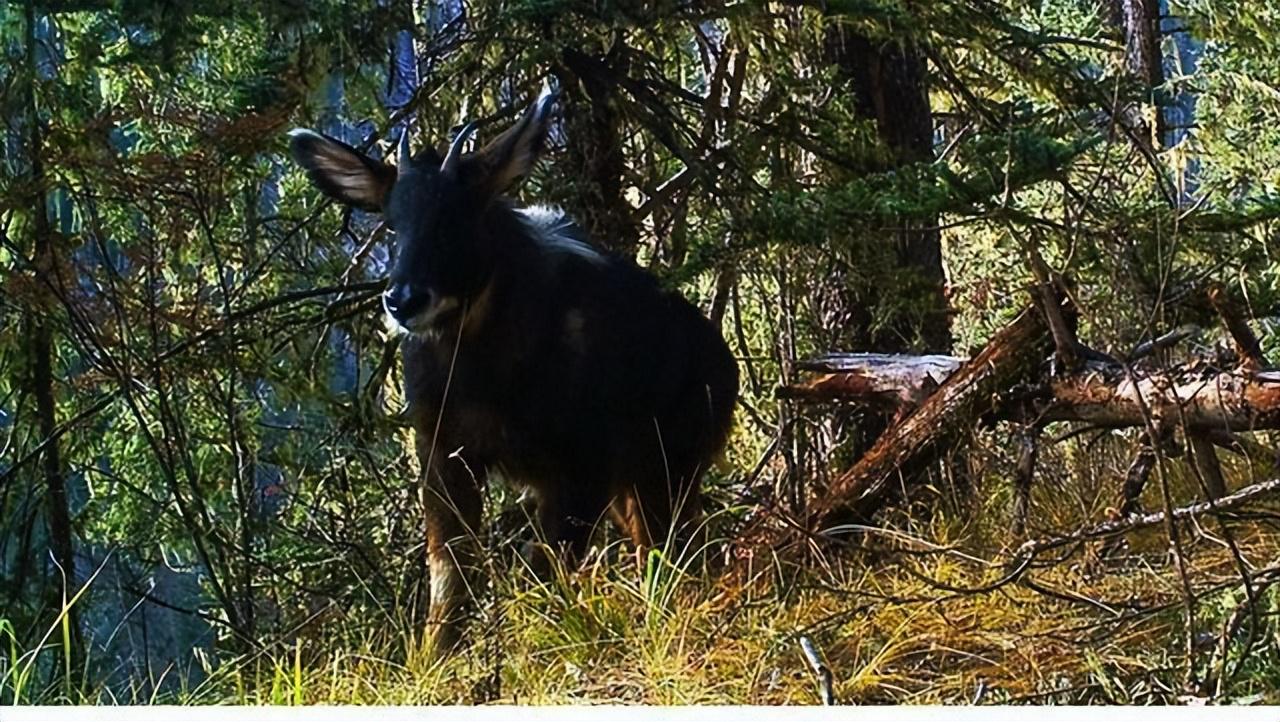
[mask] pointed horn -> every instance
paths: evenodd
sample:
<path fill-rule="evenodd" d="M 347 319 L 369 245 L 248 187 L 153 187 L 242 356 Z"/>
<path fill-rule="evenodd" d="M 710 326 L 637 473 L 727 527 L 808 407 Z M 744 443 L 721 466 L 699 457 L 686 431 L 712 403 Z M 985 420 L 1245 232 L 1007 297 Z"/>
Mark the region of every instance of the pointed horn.
<path fill-rule="evenodd" d="M 441 173 L 445 175 L 451 175 L 456 172 L 458 160 L 462 153 L 462 149 L 471 135 L 473 135 L 479 125 L 473 121 L 464 126 L 454 139 L 441 166 Z"/>
<path fill-rule="evenodd" d="M 397 157 L 397 167 L 399 175 L 402 176 L 409 171 L 411 159 L 411 153 L 408 126 L 402 132 L 398 146 Z"/>

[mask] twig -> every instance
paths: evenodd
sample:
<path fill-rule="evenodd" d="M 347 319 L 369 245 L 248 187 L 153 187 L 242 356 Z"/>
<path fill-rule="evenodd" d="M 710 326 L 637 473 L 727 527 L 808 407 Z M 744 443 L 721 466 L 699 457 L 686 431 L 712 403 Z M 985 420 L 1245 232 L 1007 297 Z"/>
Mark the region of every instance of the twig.
<path fill-rule="evenodd" d="M 977 686 L 974 695 L 970 703 L 975 706 L 981 703 L 987 691 L 987 687 L 986 680 L 979 678 Z"/>
<path fill-rule="evenodd" d="M 1020 452 L 1014 476 L 1015 494 L 1013 529 L 1015 536 L 1021 537 L 1025 533 L 1029 513 L 1031 489 L 1037 460 L 1040 426 L 1033 424 L 1026 425 L 1019 435 Z"/>
<path fill-rule="evenodd" d="M 1061 287 L 1054 279 L 1035 246 L 1029 246 L 1027 251 L 1030 265 L 1037 281 L 1033 288 L 1032 297 L 1040 311 L 1044 315 L 1054 343 L 1057 359 L 1067 371 L 1077 371 L 1083 364 L 1080 353 L 1080 345 L 1073 330 L 1068 324 L 1062 312 L 1061 305 L 1057 297 L 1056 290 Z"/>
<path fill-rule="evenodd" d="M 1166 459 L 1158 445 L 1155 445 L 1156 459 L 1155 469 L 1160 488 L 1163 510 L 1161 516 L 1166 536 L 1183 593 L 1184 611 L 1185 649 L 1187 658 L 1186 679 L 1188 684 L 1194 672 L 1196 599 L 1187 568 L 1187 562 L 1177 526 L 1174 522 L 1175 516 Z M 1161 422 L 1155 418 L 1139 387 L 1132 363 L 1124 363 L 1123 368 L 1125 376 L 1135 390 L 1134 398 L 1149 439 L 1159 440 L 1163 431 Z M 1185 429 L 1185 416 L 1180 405 L 1178 409 Z M 1215 511 L 1211 500 L 1209 508 Z"/>
<path fill-rule="evenodd" d="M 65 421 L 27 453 L 7 467 L 0 475 L 0 485 L 4 484 L 28 463 L 39 457 L 47 447 L 57 442 L 63 435 L 108 406 L 116 397 L 116 393 L 107 393 L 71 418 Z"/>
<path fill-rule="evenodd" d="M 836 704 L 833 689 L 833 679 L 832 672 L 822 660 L 821 656 L 812 642 L 807 636 L 800 636 L 799 643 L 806 661 L 818 679 L 820 694 L 824 705 L 830 706 Z"/>
<path fill-rule="evenodd" d="M 1149 435 L 1143 434 L 1137 450 L 1126 474 L 1116 519 L 1124 519 L 1138 510 L 1138 502 L 1147 480 L 1156 462 L 1156 454 L 1155 445 Z"/>
<path fill-rule="evenodd" d="M 1166 518 L 1166 512 L 1161 511 L 1148 514 L 1130 516 L 1124 519 L 1109 521 L 1062 536 L 1031 540 L 1020 546 L 1014 557 L 1020 559 L 1034 556 L 1049 550 L 1084 541 L 1108 538 L 1139 529 L 1162 524 Z M 1232 494 L 1211 502 L 1202 502 L 1175 509 L 1171 513 L 1174 522 L 1214 512 L 1220 512 L 1239 507 L 1257 499 L 1280 491 L 1280 479 L 1273 479 L 1246 487 Z"/>
<path fill-rule="evenodd" d="M 1188 324 L 1174 329 L 1158 337 L 1139 344 L 1128 356 L 1128 361 L 1132 362 L 1147 357 L 1158 351 L 1171 347 L 1195 334 L 1199 330 L 1196 326 Z"/>
<path fill-rule="evenodd" d="M 286 293 L 230 313 L 228 318 L 233 321 L 244 320 L 275 308 L 323 296 L 348 293 L 360 294 L 355 297 L 333 302 L 326 307 L 326 314 L 331 317 L 339 308 L 366 300 L 385 285 L 385 279 L 353 284 L 306 289 Z M 24 456 L 0 473 L 0 484 L 5 482 L 29 462 L 38 457 L 42 450 L 73 428 L 96 415 L 120 397 L 121 391 L 117 389 L 106 393 L 90 405 L 62 424 Z M 227 323 L 219 323 L 166 348 L 145 364 L 150 369 L 227 332 L 230 327 Z M 70 301 L 63 299 L 63 303 L 70 309 Z M 129 383 L 131 379 L 122 379 L 122 383 Z"/>
<path fill-rule="evenodd" d="M 1228 674 L 1230 644 L 1239 633 L 1246 620 L 1252 619 L 1256 627 L 1257 617 L 1255 597 L 1273 583 L 1274 579 L 1259 583 L 1250 593 L 1249 584 L 1242 585 L 1247 597 L 1236 606 L 1228 619 L 1224 622 L 1215 654 L 1216 659 L 1211 660 L 1200 690 L 1201 696 L 1221 698 L 1231 679 L 1239 670 L 1252 648 L 1256 630 L 1252 629 L 1240 657 L 1242 663 L 1237 665 L 1234 673 Z"/>

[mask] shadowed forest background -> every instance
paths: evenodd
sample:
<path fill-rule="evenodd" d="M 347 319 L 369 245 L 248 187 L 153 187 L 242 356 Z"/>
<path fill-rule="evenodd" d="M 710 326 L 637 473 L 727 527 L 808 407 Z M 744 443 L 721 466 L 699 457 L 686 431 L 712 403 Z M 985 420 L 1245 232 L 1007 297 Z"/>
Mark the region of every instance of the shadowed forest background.
<path fill-rule="evenodd" d="M 1213 496 L 1205 475 L 1218 468 L 1230 493 L 1277 477 L 1270 432 L 1212 436 L 1180 428 L 974 416 L 902 489 L 835 542 L 803 532 L 811 509 L 837 496 L 843 476 L 901 414 L 859 404 L 779 397 L 778 388 L 804 382 L 804 361 L 832 352 L 975 354 L 1050 285 L 1069 293 L 1077 338 L 1129 370 L 1141 343 L 1180 331 L 1143 358 L 1144 369 L 1243 364 L 1209 296 L 1222 294 L 1261 342 L 1253 361 L 1275 356 L 1280 208 L 1280 5 L 1239 0 L 902 0 L 603 2 L 568 0 L 191 3 L 138 0 L 25 0 L 0 7 L 0 155 L 0 702 L 479 702 L 818 703 L 824 695 L 800 639 L 826 662 L 836 702 L 1280 702 L 1279 498 L 1266 486 L 1229 509 L 1170 515 Z M 489 489 L 488 563 L 494 570 L 464 652 L 441 664 L 420 654 L 425 573 L 417 463 L 403 422 L 397 346 L 378 305 L 392 244 L 375 217 L 324 201 L 286 156 L 287 130 L 308 126 L 383 156 L 406 129 L 418 145 L 442 147 L 468 119 L 488 138 L 515 118 L 546 83 L 562 92 L 549 150 L 518 197 L 564 207 L 602 248 L 634 257 L 716 320 L 740 364 L 743 391 L 727 456 L 706 480 L 710 553 L 706 565 L 655 552 L 639 563 L 610 531 L 587 566 L 540 585 L 509 552 L 528 527 L 509 489 Z M 1146 510 L 1166 516 L 1104 538 L 1076 533 Z M 1072 365 L 1061 342 L 1040 358 L 1045 379 Z M 1151 478 L 1130 509 L 1118 500 L 1142 463 Z M 1048 551 L 1009 575 L 1025 542 L 1040 539 Z"/>

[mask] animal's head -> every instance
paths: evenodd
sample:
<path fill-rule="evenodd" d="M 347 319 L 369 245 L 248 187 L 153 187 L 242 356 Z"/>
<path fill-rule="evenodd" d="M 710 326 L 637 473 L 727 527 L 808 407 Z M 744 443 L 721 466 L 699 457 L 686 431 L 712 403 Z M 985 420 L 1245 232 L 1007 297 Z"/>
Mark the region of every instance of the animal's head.
<path fill-rule="evenodd" d="M 519 121 L 476 153 L 465 153 L 461 150 L 476 127 L 471 123 L 458 134 L 443 157 L 431 149 L 412 154 L 406 132 L 401 138 L 395 166 L 368 156 L 346 144 L 309 130 L 297 129 L 291 132 L 290 152 L 318 188 L 327 195 L 350 206 L 381 213 L 396 237 L 396 258 L 383 299 L 387 312 L 401 328 L 414 333 L 430 333 L 452 320 L 486 287 L 496 260 L 493 237 L 481 231 L 493 202 L 529 172 L 543 144 L 554 95 L 544 92 Z"/>

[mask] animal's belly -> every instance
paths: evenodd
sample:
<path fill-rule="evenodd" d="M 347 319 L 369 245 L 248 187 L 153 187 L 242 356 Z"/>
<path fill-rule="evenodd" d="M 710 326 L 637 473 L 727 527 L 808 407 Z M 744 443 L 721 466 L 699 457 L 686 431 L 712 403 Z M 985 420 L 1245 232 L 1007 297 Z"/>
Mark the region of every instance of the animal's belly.
<path fill-rule="evenodd" d="M 445 413 L 420 416 L 415 423 L 419 453 L 425 453 L 434 435 L 437 458 L 457 457 L 477 474 L 482 470 L 515 488 L 536 492 L 565 483 L 571 478 L 608 476 L 603 451 L 608 445 L 606 439 L 586 429 L 568 430 L 563 424 L 544 416 L 523 419 L 502 414 L 494 407 L 476 403 L 460 404 L 455 408 L 447 408 Z M 440 420 L 440 430 L 435 432 L 437 415 Z"/>

